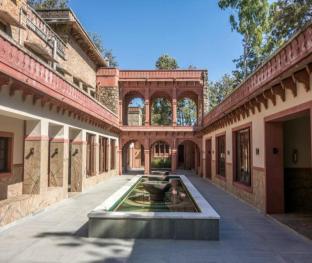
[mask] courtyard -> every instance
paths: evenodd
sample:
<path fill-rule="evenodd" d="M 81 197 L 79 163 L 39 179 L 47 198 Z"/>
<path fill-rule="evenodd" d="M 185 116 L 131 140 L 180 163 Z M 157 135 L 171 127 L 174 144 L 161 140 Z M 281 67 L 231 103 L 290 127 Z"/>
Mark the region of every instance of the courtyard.
<path fill-rule="evenodd" d="M 281 262 L 300 263 L 311 262 L 312 254 L 312 242 L 286 226 L 279 223 L 270 217 L 260 213 L 255 209 L 215 186 L 206 180 L 187 172 L 189 178 L 194 185 L 211 204 L 221 216 L 220 233 L 220 241 L 200 241 L 148 239 L 100 239 L 87 237 L 87 213 L 133 177 L 129 175 L 109 178 L 92 189 L 84 193 L 75 196 L 27 218 L 6 229 L 1 229 L 0 236 L 0 262 L 121 262 L 235 262 Z M 185 171 L 178 171 L 178 173 L 185 173 Z"/>

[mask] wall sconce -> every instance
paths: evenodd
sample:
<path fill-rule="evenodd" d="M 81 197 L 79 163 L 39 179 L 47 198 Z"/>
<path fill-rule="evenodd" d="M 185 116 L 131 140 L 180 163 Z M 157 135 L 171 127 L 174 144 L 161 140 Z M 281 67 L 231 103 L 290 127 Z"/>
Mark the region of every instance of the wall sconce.
<path fill-rule="evenodd" d="M 230 155 L 230 151 L 228 149 L 227 154 L 228 155 Z"/>
<path fill-rule="evenodd" d="M 57 156 L 58 152 L 58 148 L 55 148 L 53 154 L 52 153 L 51 158 L 54 158 L 56 154 Z"/>
<path fill-rule="evenodd" d="M 29 159 L 33 154 L 34 156 L 34 150 L 35 152 L 34 147 L 31 147 L 28 154 L 27 153 L 26 159 Z"/>
<path fill-rule="evenodd" d="M 298 160 L 298 150 L 297 149 L 293 149 L 292 154 L 292 162 L 295 164 L 297 164 Z"/>
<path fill-rule="evenodd" d="M 259 148 L 256 148 L 256 155 L 259 155 L 260 151 Z"/>
<path fill-rule="evenodd" d="M 74 156 L 78 154 L 79 150 L 78 152 L 78 149 L 75 149 L 72 155 Z"/>

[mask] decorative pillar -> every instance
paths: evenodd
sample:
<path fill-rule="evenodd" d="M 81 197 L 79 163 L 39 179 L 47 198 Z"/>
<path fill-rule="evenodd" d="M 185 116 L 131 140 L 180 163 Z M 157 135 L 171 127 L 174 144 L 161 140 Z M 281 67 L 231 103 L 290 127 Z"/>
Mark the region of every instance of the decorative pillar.
<path fill-rule="evenodd" d="M 119 100 L 119 125 L 122 126 L 123 124 L 123 101 L 121 97 Z"/>
<path fill-rule="evenodd" d="M 144 174 L 146 175 L 150 175 L 151 171 L 150 165 L 151 161 L 151 159 L 150 150 L 148 149 L 149 150 L 144 150 L 145 157 L 144 170 Z"/>
<path fill-rule="evenodd" d="M 48 121 L 44 120 L 26 120 L 26 130 L 24 146 L 24 173 L 23 190 L 23 194 L 40 194 L 47 191 L 48 185 L 48 125 Z"/>
<path fill-rule="evenodd" d="M 75 130 L 71 129 L 69 132 L 69 155 L 70 153 L 69 159 L 70 167 L 69 172 L 70 180 L 69 178 L 70 186 L 70 192 L 81 192 L 82 190 L 82 180 L 84 172 L 85 162 L 85 158 L 83 154 L 84 146 L 86 143 L 82 138 L 82 131 L 80 130 Z"/>
<path fill-rule="evenodd" d="M 122 165 L 123 167 L 123 161 L 122 159 L 123 155 L 121 141 L 119 140 L 117 155 L 118 155 L 118 175 L 122 175 L 123 171 Z"/>
<path fill-rule="evenodd" d="M 177 150 L 175 147 L 173 150 L 172 148 L 171 155 L 171 172 L 172 174 L 176 174 L 177 164 Z"/>
<path fill-rule="evenodd" d="M 203 99 L 198 96 L 197 114 L 197 126 L 202 126 L 203 116 Z"/>
<path fill-rule="evenodd" d="M 144 97 L 145 101 L 145 126 L 150 126 L 150 113 L 151 115 L 150 110 L 150 96 L 149 87 L 146 82 L 145 93 L 145 99 Z"/>
<path fill-rule="evenodd" d="M 172 95 L 172 122 L 173 126 L 177 126 L 177 96 L 176 87 L 176 83 L 174 83 Z"/>
<path fill-rule="evenodd" d="M 68 180 L 68 127 L 61 126 L 55 125 L 49 125 L 49 187 L 63 187 L 67 192 Z"/>
<path fill-rule="evenodd" d="M 111 152 L 112 154 L 111 149 L 111 139 L 108 139 L 107 142 L 107 155 L 108 153 L 107 157 L 108 155 L 107 164 L 107 171 L 109 172 L 111 169 Z"/>

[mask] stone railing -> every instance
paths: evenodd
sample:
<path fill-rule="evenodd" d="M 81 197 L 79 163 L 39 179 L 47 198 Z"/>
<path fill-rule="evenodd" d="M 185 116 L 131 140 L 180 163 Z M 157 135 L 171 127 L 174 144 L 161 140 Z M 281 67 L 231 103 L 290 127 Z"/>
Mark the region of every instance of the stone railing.
<path fill-rule="evenodd" d="M 51 97 L 63 103 L 72 107 L 77 110 L 85 113 L 93 117 L 117 128 L 119 127 L 118 116 L 109 110 L 97 101 L 76 88 L 64 79 L 51 68 L 37 60 L 21 47 L 11 40 L 0 35 L 0 72 L 1 72 L 29 86 L 40 93 Z"/>
<path fill-rule="evenodd" d="M 203 70 L 121 70 L 119 74 L 119 76 L 120 80 L 127 79 L 188 79 L 201 80 L 202 78 Z"/>
<path fill-rule="evenodd" d="M 278 50 L 265 62 L 233 92 L 211 111 L 204 116 L 204 126 L 208 126 L 216 121 L 230 111 L 241 104 L 248 100 L 254 95 L 262 90 L 266 85 L 297 64 L 312 53 L 312 25 L 308 25 L 304 30 L 297 34 Z"/>
<path fill-rule="evenodd" d="M 36 12 L 35 10 L 28 6 L 26 6 L 26 25 L 42 39 L 52 48 L 53 48 L 53 42 L 54 38 L 56 40 L 56 44 L 57 52 L 60 56 L 64 58 L 65 56 L 65 49 L 66 45 L 62 40 L 50 27 Z"/>

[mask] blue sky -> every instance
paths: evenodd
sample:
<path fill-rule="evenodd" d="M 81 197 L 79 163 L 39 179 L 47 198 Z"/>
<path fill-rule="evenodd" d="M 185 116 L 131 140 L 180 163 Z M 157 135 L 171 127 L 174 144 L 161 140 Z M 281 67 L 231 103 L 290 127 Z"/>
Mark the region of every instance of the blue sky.
<path fill-rule="evenodd" d="M 231 31 L 229 20 L 229 12 L 220 10 L 217 4 L 217 0 L 112 0 L 70 0 L 70 5 L 88 32 L 98 32 L 103 38 L 105 47 L 111 48 L 119 63 L 121 69 L 154 69 L 155 62 L 160 55 L 166 53 L 176 58 L 180 67 L 185 68 L 190 65 L 209 70 L 209 80 L 217 80 L 225 73 L 231 72 L 235 67 L 232 60 L 240 55 L 242 51 L 241 42 L 241 36 L 237 33 Z"/>

